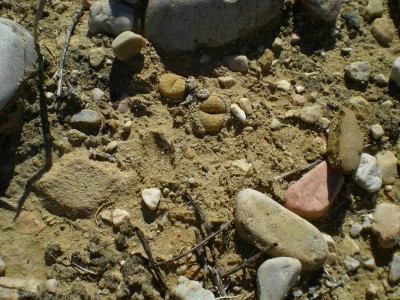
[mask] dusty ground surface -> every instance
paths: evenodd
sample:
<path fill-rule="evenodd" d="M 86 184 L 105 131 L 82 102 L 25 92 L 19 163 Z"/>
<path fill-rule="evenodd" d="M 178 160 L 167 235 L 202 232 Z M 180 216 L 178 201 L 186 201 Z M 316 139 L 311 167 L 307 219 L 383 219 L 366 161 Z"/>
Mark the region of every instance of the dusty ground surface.
<path fill-rule="evenodd" d="M 327 132 L 320 124 L 306 125 L 296 117 L 287 118 L 288 111 L 301 109 L 292 104 L 292 92 L 277 91 L 273 83 L 283 79 L 305 87 L 306 105 L 321 104 L 324 118 L 335 119 L 335 106 L 347 106 L 355 111 L 371 155 L 384 148 L 399 155 L 399 90 L 392 82 L 383 86 L 372 80 L 365 86 L 355 86 L 345 78 L 344 67 L 354 61 L 369 61 L 372 69 L 371 79 L 382 72 L 389 79 L 392 61 L 400 54 L 399 39 L 396 35 L 390 47 L 382 48 L 371 35 L 370 25 L 363 17 L 366 1 L 343 4 L 342 9 L 354 7 L 362 21 L 360 31 L 348 30 L 340 14 L 336 23 L 338 34 L 332 37 L 330 26 L 311 20 L 299 4 L 287 3 L 281 18 L 273 29 L 263 31 L 220 49 L 206 49 L 190 54 L 168 54 L 150 44 L 133 61 L 106 63 L 96 69 L 90 66 L 88 57 L 90 48 L 103 47 L 107 59 L 113 59 L 110 37 L 89 35 L 87 23 L 88 11 L 84 12 L 72 36 L 65 64 L 65 79 L 70 82 L 73 92 L 67 90 L 61 99 L 46 98 L 48 125 L 47 142 L 43 136 L 37 78 L 30 79 L 20 91 L 16 104 L 2 119 L 0 192 L 3 199 L 0 210 L 0 254 L 6 263 L 6 277 L 32 279 L 42 282 L 49 278 L 58 278 L 60 284 L 54 299 L 160 299 L 163 290 L 148 268 L 149 263 L 138 238 L 127 228 L 119 231 L 99 217 L 95 221 L 95 211 L 102 203 L 110 203 L 103 210 L 118 208 L 128 210 L 132 223 L 143 231 L 157 260 L 162 261 L 197 243 L 194 230 L 200 226 L 195 213 L 182 195 L 186 190 L 205 212 L 213 226 L 212 231 L 233 217 L 236 194 L 243 188 L 252 187 L 283 203 L 283 193 L 301 174 L 274 181 L 274 177 L 324 157 Z M 190 105 L 180 106 L 163 100 L 158 90 L 158 77 L 168 71 L 187 78 L 193 75 L 200 87 L 225 95 L 234 103 L 244 96 L 252 102 L 254 112 L 244 125 L 231 117 L 220 134 L 201 137 L 192 134 L 189 117 Z M 302 299 L 317 297 L 324 299 L 365 299 L 368 284 L 373 283 L 379 288 L 376 299 L 400 299 L 400 288 L 387 284 L 388 266 L 393 252 L 380 249 L 370 231 L 354 239 L 361 249 L 355 256 L 361 261 L 374 256 L 378 267 L 372 271 L 363 267 L 348 276 L 343 285 L 333 288 L 326 286 L 327 277 L 322 271 L 302 275 L 297 288 L 303 291 Z M 377 202 L 392 202 L 381 188 L 378 195 L 371 196 L 362 191 L 348 178 L 347 183 L 326 216 L 312 222 L 323 232 L 330 234 L 337 244 L 337 260 L 326 268 L 337 281 L 346 273 L 342 262 L 349 250 L 341 244 L 353 223 L 362 223 L 362 218 L 372 212 Z M 80 3 L 69 1 L 50 1 L 39 24 L 41 50 L 44 56 L 44 91 L 55 93 L 56 83 L 55 75 L 68 26 Z M 214 241 L 220 270 L 227 270 L 258 252 L 239 238 L 232 226 Z M 255 271 L 262 260 L 254 266 L 224 279 L 227 293 L 240 299 L 255 299 L 256 280 Z M 79 137 L 71 144 L 71 116 L 84 108 L 89 108 L 100 113 L 103 125 L 97 135 Z M 204 280 L 204 271 L 193 255 L 162 268 L 168 287 L 174 288 L 179 274 L 197 280 Z M 1 1 L 0 15 L 14 19 L 32 32 L 36 1 Z M 284 41 L 282 52 L 274 54 L 277 61 L 268 74 L 261 74 L 257 61 L 262 54 L 256 49 L 261 45 L 269 48 L 276 36 Z M 229 71 L 221 62 L 223 55 L 243 53 L 251 60 L 249 73 L 243 74 Z M 158 186 L 163 192 L 159 208 L 154 212 L 147 209 L 141 199 L 141 189 Z M 90 157 L 90 147 L 102 152 L 110 141 L 118 141 L 118 149 L 112 154 L 119 162 L 112 162 Z M 52 196 L 46 193 L 46 188 L 67 201 L 83 203 L 78 213 L 62 206 L 51 206 Z M 385 140 L 376 144 L 368 135 L 370 126 L 378 122 L 385 130 Z M 398 3 L 384 1 L 384 15 L 398 25 Z M 226 75 L 234 77 L 238 83 L 230 89 L 220 89 L 217 77 Z M 252 168 L 245 174 L 232 166 L 232 161 L 246 159 Z M 118 103 L 129 95 L 130 112 L 122 115 L 116 110 Z M 362 95 L 370 104 L 352 107 L 348 99 Z M 132 132 L 128 135 L 120 133 L 126 118 L 132 120 Z M 268 127 L 273 116 L 283 123 L 283 128 L 273 131 Z M 91 91 L 96 87 L 106 92 L 100 101 L 94 101 Z M 23 211 L 16 222 L 14 209 L 20 199 L 24 200 Z M 300 34 L 301 42 L 292 46 L 290 40 L 293 32 Z M 198 63 L 203 52 L 211 56 L 208 64 Z M 205 278 L 205 287 L 217 292 L 209 278 Z M 343 55 L 341 48 L 353 48 L 350 55 Z M 398 195 L 400 182 L 396 181 L 393 192 Z M 17 120 L 6 126 L 10 114 Z M 42 299 L 50 299 L 50 293 L 43 292 Z M 78 269 L 72 262 L 91 271 Z"/>

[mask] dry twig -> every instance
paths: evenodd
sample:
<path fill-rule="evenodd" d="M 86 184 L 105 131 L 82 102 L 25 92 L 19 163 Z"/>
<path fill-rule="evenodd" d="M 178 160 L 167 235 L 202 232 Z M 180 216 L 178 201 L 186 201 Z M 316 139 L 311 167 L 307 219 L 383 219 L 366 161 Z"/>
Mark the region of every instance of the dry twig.
<path fill-rule="evenodd" d="M 323 161 L 321 159 L 317 159 L 317 160 L 303 167 L 293 170 L 287 172 L 277 176 L 273 177 L 273 180 L 278 180 L 289 176 L 295 174 L 300 173 L 304 171 L 308 170 L 314 167 Z"/>

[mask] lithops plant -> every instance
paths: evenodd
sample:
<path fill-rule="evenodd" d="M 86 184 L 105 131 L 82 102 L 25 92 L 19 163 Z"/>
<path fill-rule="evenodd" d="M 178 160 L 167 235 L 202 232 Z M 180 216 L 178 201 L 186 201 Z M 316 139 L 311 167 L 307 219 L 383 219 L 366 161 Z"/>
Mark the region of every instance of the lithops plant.
<path fill-rule="evenodd" d="M 164 74 L 160 77 L 159 88 L 161 95 L 172 100 L 177 101 L 181 100 L 182 102 L 185 97 L 186 89 L 186 83 L 184 79 L 178 75 L 171 73 L 168 73 Z"/>
<path fill-rule="evenodd" d="M 222 128 L 224 126 L 229 113 L 229 101 L 222 96 L 215 94 L 211 94 L 209 98 L 202 103 L 198 108 L 194 108 L 191 117 L 191 122 L 192 128 L 194 133 L 200 134 L 204 134 L 209 133 L 209 134 L 218 133 Z"/>

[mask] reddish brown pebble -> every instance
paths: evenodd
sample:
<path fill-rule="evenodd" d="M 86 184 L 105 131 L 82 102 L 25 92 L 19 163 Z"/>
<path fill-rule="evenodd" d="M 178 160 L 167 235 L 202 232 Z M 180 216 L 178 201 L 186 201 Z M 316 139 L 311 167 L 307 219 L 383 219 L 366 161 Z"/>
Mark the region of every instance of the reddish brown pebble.
<path fill-rule="evenodd" d="M 324 161 L 318 165 L 314 169 L 310 171 L 288 189 L 285 194 L 286 202 L 286 207 L 293 212 L 302 217 L 311 218 L 316 218 L 325 214 L 334 200 L 344 182 L 344 177 L 337 171 L 333 169 Z"/>

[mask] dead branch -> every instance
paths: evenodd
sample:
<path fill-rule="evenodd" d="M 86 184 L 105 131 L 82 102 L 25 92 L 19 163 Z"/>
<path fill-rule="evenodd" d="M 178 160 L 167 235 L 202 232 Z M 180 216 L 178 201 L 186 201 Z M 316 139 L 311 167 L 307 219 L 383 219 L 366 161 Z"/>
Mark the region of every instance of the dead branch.
<path fill-rule="evenodd" d="M 280 175 L 276 176 L 272 178 L 274 180 L 278 180 L 289 176 L 295 174 L 303 172 L 310 169 L 314 167 L 323 161 L 321 159 L 317 159 L 317 160 L 303 167 L 290 171 L 287 172 Z"/>

